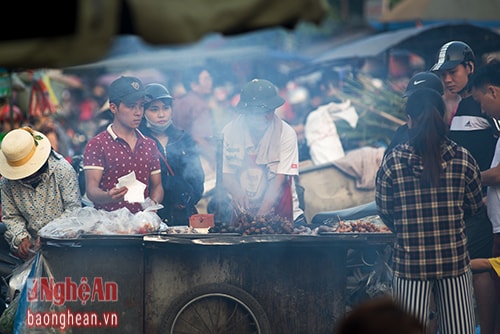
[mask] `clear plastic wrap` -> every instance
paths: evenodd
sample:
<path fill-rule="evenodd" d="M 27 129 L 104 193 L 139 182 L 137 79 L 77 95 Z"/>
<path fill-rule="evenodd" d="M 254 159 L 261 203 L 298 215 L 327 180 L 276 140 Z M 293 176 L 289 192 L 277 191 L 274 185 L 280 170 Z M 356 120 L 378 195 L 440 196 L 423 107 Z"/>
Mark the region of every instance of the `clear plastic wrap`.
<path fill-rule="evenodd" d="M 153 205 L 148 207 L 143 211 L 132 214 L 127 208 L 123 208 L 113 211 L 98 210 L 91 207 L 84 207 L 76 211 L 70 216 L 61 217 L 50 222 L 39 231 L 39 235 L 43 238 L 52 239 L 73 239 L 78 238 L 82 235 L 105 235 L 128 234 L 144 234 L 157 232 L 162 224 L 161 218 L 157 215 L 156 210 L 160 209 L 163 205 Z"/>

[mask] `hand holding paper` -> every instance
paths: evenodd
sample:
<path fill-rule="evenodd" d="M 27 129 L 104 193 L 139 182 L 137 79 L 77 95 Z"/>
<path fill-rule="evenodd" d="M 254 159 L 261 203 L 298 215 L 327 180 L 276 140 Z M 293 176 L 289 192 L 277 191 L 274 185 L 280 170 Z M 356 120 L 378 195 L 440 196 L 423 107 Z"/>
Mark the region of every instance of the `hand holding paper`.
<path fill-rule="evenodd" d="M 135 171 L 132 172 L 119 178 L 116 187 L 127 187 L 128 190 L 124 197 L 124 200 L 130 203 L 141 203 L 145 201 L 144 195 L 144 191 L 146 187 L 146 185 L 136 179 Z"/>

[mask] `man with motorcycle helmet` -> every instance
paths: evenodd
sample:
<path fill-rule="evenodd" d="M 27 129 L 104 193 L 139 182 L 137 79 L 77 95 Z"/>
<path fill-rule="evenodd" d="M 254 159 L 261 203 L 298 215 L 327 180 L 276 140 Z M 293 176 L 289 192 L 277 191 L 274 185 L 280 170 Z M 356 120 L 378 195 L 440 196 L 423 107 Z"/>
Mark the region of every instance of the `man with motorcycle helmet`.
<path fill-rule="evenodd" d="M 222 129 L 224 146 L 223 151 L 223 183 L 232 200 L 234 214 L 232 219 L 238 219 L 239 215 L 247 213 L 257 217 L 262 216 L 275 215 L 292 222 L 300 216 L 293 180 L 293 176 L 298 175 L 298 149 L 297 136 L 293 128 L 283 121 L 275 114 L 275 110 L 286 102 L 280 95 L 277 88 L 272 82 L 262 79 L 253 79 L 245 85 L 242 90 L 237 108 L 239 115 Z"/>
<path fill-rule="evenodd" d="M 449 138 L 468 149 L 477 161 L 482 172 L 490 168 L 494 153 L 497 139 L 495 123 L 493 119 L 482 112 L 480 104 L 473 99 L 470 84 L 470 80 L 476 65 L 474 52 L 468 44 L 462 41 L 451 41 L 444 44 L 439 50 L 436 63 L 430 69 L 440 76 L 444 86 L 450 93 L 459 94 L 461 98 L 455 116 L 451 119 Z M 492 224 L 485 211 L 465 221 L 468 240 L 468 250 L 471 259 L 478 258 L 488 258 L 492 256 L 493 242 Z M 494 296 L 491 292 L 493 288 L 489 282 L 488 273 L 476 273 L 474 277 L 474 289 L 480 324 L 482 333 L 493 333 L 493 314 Z"/>
<path fill-rule="evenodd" d="M 475 69 L 475 55 L 469 45 L 461 41 L 452 41 L 443 45 L 438 53 L 437 62 L 432 66 L 431 71 L 433 71 L 441 77 L 445 89 L 452 93 L 458 94 L 462 97 L 456 113 L 451 121 L 450 130 L 450 138 L 468 149 L 473 155 L 480 166 L 481 170 L 489 169 L 496 143 L 494 123 L 490 117 L 482 112 L 479 104 L 472 98 L 469 84 L 469 80 Z"/>

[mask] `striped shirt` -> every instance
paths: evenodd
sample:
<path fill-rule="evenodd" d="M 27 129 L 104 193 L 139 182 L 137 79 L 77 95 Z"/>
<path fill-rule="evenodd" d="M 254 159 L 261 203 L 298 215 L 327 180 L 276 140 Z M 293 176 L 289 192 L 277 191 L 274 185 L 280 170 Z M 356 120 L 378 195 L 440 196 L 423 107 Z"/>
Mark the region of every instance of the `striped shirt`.
<path fill-rule="evenodd" d="M 465 148 L 474 156 L 480 167 L 481 171 L 489 169 L 494 155 L 497 139 L 495 136 L 495 131 L 492 126 L 493 122 L 490 117 L 482 112 L 479 104 L 471 96 L 461 100 L 458 106 L 457 111 L 451 122 L 450 127 L 449 138 Z"/>
<path fill-rule="evenodd" d="M 465 217 L 476 214 L 485 208 L 482 197 L 479 166 L 468 150 L 448 139 L 442 146 L 442 167 L 439 187 L 425 187 L 420 184 L 423 167 L 421 157 L 417 155 L 411 145 L 403 144 L 395 147 L 384 159 L 377 173 L 376 182 L 376 203 L 380 216 L 396 235 L 393 257 L 394 275 L 401 278 L 423 280 L 455 277 L 469 271 L 469 258 L 466 246 L 467 242 L 464 221 Z"/>

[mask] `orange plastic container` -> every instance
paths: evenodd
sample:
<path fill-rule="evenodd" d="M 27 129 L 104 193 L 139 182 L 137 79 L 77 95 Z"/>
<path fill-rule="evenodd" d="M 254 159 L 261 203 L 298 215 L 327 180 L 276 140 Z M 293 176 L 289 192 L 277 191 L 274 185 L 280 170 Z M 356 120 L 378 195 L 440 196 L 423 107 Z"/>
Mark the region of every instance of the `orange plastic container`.
<path fill-rule="evenodd" d="M 195 214 L 190 217 L 189 222 L 190 220 L 190 227 L 195 228 L 207 228 L 207 229 L 214 226 L 214 214 Z"/>

